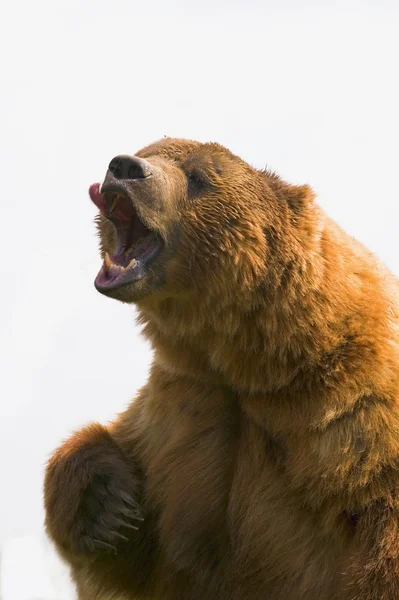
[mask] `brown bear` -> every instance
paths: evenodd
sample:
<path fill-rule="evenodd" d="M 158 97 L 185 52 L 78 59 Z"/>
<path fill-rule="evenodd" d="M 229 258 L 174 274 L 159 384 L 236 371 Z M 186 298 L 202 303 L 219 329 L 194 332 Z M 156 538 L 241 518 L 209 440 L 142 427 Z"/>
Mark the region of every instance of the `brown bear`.
<path fill-rule="evenodd" d="M 46 529 L 70 567 L 81 600 L 399 600 L 399 282 L 363 247 L 322 212 L 310 187 L 289 185 L 272 172 L 257 170 L 218 144 L 166 138 L 131 156 L 118 156 L 111 161 L 104 182 L 90 187 L 90 197 L 99 209 L 98 225 L 104 262 L 94 284 L 100 293 L 137 306 L 140 323 L 155 352 L 149 378 L 127 410 L 106 427 L 93 423 L 74 434 L 50 458 L 45 477 Z"/>

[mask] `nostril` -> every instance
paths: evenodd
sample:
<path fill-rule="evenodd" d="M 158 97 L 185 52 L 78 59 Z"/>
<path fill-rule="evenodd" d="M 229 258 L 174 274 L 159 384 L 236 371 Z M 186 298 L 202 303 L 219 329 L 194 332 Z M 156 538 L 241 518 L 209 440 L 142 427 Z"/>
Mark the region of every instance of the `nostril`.
<path fill-rule="evenodd" d="M 143 169 L 141 165 L 136 163 L 132 163 L 128 168 L 128 179 L 144 178 L 145 176 Z"/>
<path fill-rule="evenodd" d="M 109 169 L 116 179 L 143 179 L 151 175 L 151 166 L 146 160 L 130 156 L 118 156 L 111 160 L 109 165 Z"/>
<path fill-rule="evenodd" d="M 120 157 L 116 157 L 111 161 L 108 168 L 115 177 L 119 179 L 122 175 L 122 161 Z"/>

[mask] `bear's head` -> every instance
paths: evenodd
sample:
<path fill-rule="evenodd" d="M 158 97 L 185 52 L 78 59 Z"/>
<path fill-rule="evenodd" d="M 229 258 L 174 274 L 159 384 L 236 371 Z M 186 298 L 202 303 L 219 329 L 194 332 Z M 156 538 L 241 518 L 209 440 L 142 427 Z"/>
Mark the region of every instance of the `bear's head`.
<path fill-rule="evenodd" d="M 267 284 L 279 285 L 287 267 L 300 251 L 309 232 L 309 219 L 300 218 L 311 203 L 311 190 L 306 186 L 290 186 L 272 173 L 255 169 L 219 144 L 164 138 L 131 156 L 123 155 L 112 159 L 103 184 L 92 184 L 89 195 L 100 211 L 97 221 L 100 236 L 103 265 L 95 281 L 96 288 L 101 293 L 125 302 L 144 302 L 150 298 L 180 298 L 193 302 L 200 297 L 219 304 L 230 303 Z"/>

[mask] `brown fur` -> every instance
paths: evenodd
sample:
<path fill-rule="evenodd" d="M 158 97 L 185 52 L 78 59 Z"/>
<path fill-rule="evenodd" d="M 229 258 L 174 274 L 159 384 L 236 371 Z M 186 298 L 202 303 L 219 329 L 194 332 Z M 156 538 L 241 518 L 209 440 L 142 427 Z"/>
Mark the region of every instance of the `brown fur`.
<path fill-rule="evenodd" d="M 165 235 L 165 249 L 148 281 L 114 294 L 119 300 L 136 302 L 142 326 L 155 351 L 149 380 L 130 407 L 107 428 L 94 424 L 78 432 L 53 455 L 46 473 L 45 492 L 47 530 L 70 565 L 81 599 L 228 600 L 397 600 L 399 596 L 399 308 L 398 282 L 370 253 L 327 218 L 315 202 L 311 188 L 290 186 L 271 173 L 257 171 L 218 145 L 165 139 L 138 153 L 166 174 L 144 198 L 142 210 Z M 103 252 L 114 244 L 113 227 L 102 217 L 99 222 Z M 194 171 L 201 174 L 203 187 L 190 195 L 187 176 Z M 110 553 L 96 539 L 114 548 Z"/>

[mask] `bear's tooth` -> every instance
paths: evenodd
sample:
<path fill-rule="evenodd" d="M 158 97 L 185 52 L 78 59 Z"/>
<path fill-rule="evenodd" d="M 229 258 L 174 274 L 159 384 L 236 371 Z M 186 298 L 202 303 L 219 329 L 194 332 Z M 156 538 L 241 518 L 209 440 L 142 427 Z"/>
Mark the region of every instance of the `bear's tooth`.
<path fill-rule="evenodd" d="M 107 268 L 111 268 L 113 265 L 113 264 L 108 253 L 109 252 L 106 252 L 104 257 L 104 261 Z"/>
<path fill-rule="evenodd" d="M 129 263 L 126 268 L 127 269 L 131 267 L 135 266 L 136 262 L 137 262 L 135 258 L 133 258 Z"/>
<path fill-rule="evenodd" d="M 116 206 L 119 200 L 120 196 L 117 194 L 115 194 L 113 198 L 111 206 L 109 210 L 110 213 L 112 213 Z"/>

